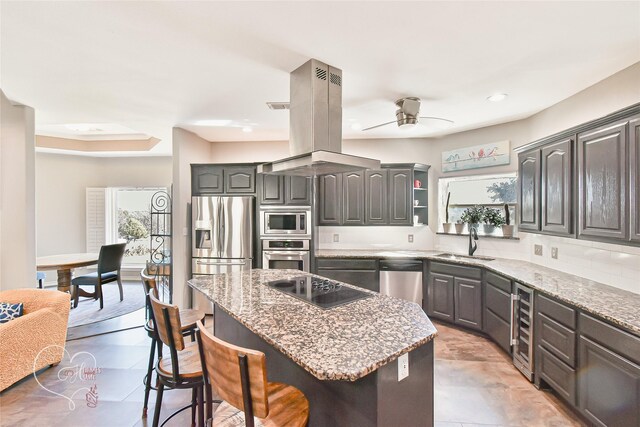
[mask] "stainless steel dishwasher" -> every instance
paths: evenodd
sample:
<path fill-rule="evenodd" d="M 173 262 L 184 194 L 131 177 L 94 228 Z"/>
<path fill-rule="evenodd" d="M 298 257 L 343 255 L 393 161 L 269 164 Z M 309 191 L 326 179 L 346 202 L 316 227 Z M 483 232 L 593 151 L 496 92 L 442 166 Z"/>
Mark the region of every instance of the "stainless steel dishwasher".
<path fill-rule="evenodd" d="M 423 264 L 422 260 L 412 259 L 385 259 L 380 261 L 380 293 L 414 302 L 422 306 L 423 290 Z"/>

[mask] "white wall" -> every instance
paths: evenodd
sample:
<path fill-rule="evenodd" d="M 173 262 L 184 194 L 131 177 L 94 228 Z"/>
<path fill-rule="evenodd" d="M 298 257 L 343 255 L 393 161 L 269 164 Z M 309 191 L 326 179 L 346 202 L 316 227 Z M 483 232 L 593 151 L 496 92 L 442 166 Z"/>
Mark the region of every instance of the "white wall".
<path fill-rule="evenodd" d="M 11 102 L 0 89 L 0 259 L 0 290 L 35 286 L 36 281 L 35 252 L 35 204 L 34 189 L 35 117 L 33 108 Z"/>
<path fill-rule="evenodd" d="M 180 128 L 173 128 L 173 228 L 172 232 L 173 238 L 172 246 L 173 264 L 173 303 L 183 307 L 189 307 L 191 293 L 186 282 L 190 279 L 191 250 L 190 243 L 190 231 L 191 177 L 190 164 L 195 163 L 221 163 L 220 159 L 213 159 L 211 152 L 211 143 L 192 133 Z"/>

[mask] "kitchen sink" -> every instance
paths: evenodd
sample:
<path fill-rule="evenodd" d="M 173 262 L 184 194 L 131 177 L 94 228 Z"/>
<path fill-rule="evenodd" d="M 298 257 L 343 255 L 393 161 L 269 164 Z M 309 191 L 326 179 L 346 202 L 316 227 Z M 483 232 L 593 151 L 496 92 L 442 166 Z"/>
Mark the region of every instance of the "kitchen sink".
<path fill-rule="evenodd" d="M 436 255 L 437 257 L 448 258 L 453 260 L 461 258 L 468 259 L 475 259 L 487 261 L 492 261 L 496 259 L 494 258 L 482 256 L 471 256 L 458 254 L 448 253 L 442 253 Z"/>

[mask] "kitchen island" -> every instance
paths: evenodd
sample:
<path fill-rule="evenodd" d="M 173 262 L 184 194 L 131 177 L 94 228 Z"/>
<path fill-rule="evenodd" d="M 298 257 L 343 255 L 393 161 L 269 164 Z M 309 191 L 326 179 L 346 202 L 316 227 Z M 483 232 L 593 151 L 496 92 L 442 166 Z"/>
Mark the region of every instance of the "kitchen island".
<path fill-rule="evenodd" d="M 303 276 L 319 277 L 295 270 L 252 270 L 247 272 L 196 278 L 189 281 L 189 285 L 206 296 L 214 305 L 214 334 L 224 340 L 264 352 L 267 358 L 268 380 L 288 383 L 302 390 L 310 402 L 310 426 L 378 426 L 396 425 L 433 426 L 433 340 L 437 331 L 418 304 L 366 291 L 368 297 L 329 309 L 320 308 L 268 286 L 269 282 Z M 408 354 L 409 375 L 399 381 L 398 357 Z M 360 289 L 343 283 L 346 288 Z"/>

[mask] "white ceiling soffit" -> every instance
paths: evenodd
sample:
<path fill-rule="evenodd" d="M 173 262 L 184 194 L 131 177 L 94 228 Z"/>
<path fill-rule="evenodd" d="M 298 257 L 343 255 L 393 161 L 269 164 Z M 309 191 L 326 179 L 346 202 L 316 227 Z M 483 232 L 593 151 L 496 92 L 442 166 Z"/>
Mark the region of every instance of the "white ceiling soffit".
<path fill-rule="evenodd" d="M 193 131 L 209 140 L 288 140 L 288 111 L 271 111 L 265 102 L 289 100 L 289 72 L 313 57 L 343 69 L 343 138 L 399 138 L 442 135 L 525 117 L 554 104 L 640 60 L 640 2 L 411 2 L 401 7 L 397 2 L 106 2 L 0 2 L 0 85 L 9 98 L 36 108 L 37 127 L 75 123 L 115 123 L 162 140 L 152 151 L 157 154 L 171 153 L 171 128 L 177 125 Z M 415 96 L 422 99 L 421 115 L 443 117 L 455 121 L 454 127 L 436 131 L 419 126 L 406 132 L 390 125 L 367 132 L 351 129 L 394 120 L 396 98 Z M 233 126 L 196 126 L 198 120 L 230 120 Z M 490 103 L 485 99 L 496 92 L 510 94 L 504 102 Z"/>

